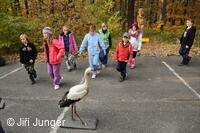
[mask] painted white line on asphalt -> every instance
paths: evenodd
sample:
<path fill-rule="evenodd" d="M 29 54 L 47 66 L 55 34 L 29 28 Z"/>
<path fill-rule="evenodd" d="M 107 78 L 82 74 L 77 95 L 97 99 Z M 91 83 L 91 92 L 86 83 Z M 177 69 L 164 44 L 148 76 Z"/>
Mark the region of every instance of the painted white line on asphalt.
<path fill-rule="evenodd" d="M 64 119 L 65 114 L 69 109 L 69 107 L 65 107 L 61 114 L 58 116 L 57 121 L 62 121 L 63 117 Z M 53 127 L 49 133 L 57 133 L 59 126 L 57 124 L 54 128 Z"/>
<path fill-rule="evenodd" d="M 176 76 L 184 85 L 188 88 L 200 99 L 200 94 L 199 94 L 186 82 L 179 74 L 175 72 L 175 70 L 171 67 L 164 61 L 161 62 Z"/>
<path fill-rule="evenodd" d="M 24 68 L 22 67 L 18 67 L 20 68 L 17 68 L 14 70 L 0 77 L 0 80 L 16 72 Z"/>

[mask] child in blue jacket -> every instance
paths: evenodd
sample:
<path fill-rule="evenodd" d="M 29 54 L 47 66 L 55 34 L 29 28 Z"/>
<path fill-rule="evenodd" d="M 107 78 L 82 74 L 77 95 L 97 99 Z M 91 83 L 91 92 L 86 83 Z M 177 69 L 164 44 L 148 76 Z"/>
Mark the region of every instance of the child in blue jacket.
<path fill-rule="evenodd" d="M 106 49 L 105 45 L 102 40 L 100 36 L 96 31 L 96 28 L 93 24 L 91 27 L 90 25 L 89 33 L 86 34 L 83 40 L 79 50 L 79 53 L 82 54 L 82 53 L 86 47 L 87 47 L 89 59 L 89 63 L 90 67 L 94 69 L 93 73 L 92 74 L 92 78 L 96 78 L 97 70 L 99 68 L 100 64 L 99 57 L 100 49 L 101 47 L 104 51 L 105 56 L 106 54 Z"/>

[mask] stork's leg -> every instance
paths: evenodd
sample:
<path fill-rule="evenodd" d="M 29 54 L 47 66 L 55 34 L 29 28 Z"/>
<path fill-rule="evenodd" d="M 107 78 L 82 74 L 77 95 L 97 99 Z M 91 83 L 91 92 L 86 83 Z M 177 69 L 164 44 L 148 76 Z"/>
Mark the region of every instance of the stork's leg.
<path fill-rule="evenodd" d="M 87 125 L 81 118 L 79 114 L 77 113 L 76 108 L 76 104 L 74 104 L 74 112 L 79 119 L 81 121 L 83 125 Z"/>
<path fill-rule="evenodd" d="M 75 119 L 74 118 L 74 104 L 72 104 L 71 107 L 71 118 L 74 122 Z"/>

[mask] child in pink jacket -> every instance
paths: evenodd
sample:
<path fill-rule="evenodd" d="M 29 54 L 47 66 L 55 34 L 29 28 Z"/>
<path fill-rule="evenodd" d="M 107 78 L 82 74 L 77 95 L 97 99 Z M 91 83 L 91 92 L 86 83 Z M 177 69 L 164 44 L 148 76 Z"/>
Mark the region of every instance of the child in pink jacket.
<path fill-rule="evenodd" d="M 52 36 L 52 31 L 50 27 L 46 27 L 43 29 L 43 33 L 44 49 L 44 60 L 46 64 L 47 62 L 48 69 L 48 73 L 51 78 L 52 78 L 54 85 L 54 89 L 56 90 L 60 88 L 60 84 L 61 78 L 60 74 L 60 70 L 63 54 L 64 56 L 64 46 L 60 44 L 60 43 L 57 39 L 53 39 Z"/>
<path fill-rule="evenodd" d="M 67 26 L 63 26 L 63 31 L 59 36 L 59 42 L 64 46 L 65 50 L 66 62 L 66 66 L 67 66 L 69 73 L 72 69 L 76 69 L 76 61 L 75 63 L 74 55 L 78 50 L 74 35 L 73 34 L 69 29 Z"/>

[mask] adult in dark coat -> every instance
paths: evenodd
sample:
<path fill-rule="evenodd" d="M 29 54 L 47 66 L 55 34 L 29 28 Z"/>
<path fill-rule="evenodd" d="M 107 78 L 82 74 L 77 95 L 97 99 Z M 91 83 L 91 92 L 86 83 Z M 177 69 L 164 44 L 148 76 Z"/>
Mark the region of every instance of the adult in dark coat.
<path fill-rule="evenodd" d="M 196 31 L 196 27 L 194 25 L 194 21 L 192 19 L 188 19 L 190 20 L 187 20 L 186 24 L 187 26 L 184 31 L 180 39 L 180 42 L 181 46 L 179 52 L 183 59 L 180 65 L 181 66 L 186 65 L 190 62 L 191 58 L 189 55 L 189 53 L 194 41 Z"/>

